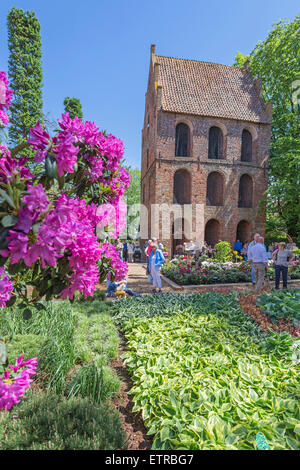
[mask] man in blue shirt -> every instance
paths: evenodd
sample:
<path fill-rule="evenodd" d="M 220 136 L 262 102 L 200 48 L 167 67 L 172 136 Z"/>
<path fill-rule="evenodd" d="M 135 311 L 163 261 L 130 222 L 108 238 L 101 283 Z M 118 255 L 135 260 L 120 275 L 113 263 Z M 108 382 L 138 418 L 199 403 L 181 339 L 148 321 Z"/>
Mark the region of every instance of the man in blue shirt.
<path fill-rule="evenodd" d="M 255 291 L 259 291 L 263 287 L 265 274 L 268 263 L 267 251 L 264 245 L 264 240 L 262 236 L 256 237 L 256 241 L 255 245 L 252 245 L 248 250 L 248 260 L 251 261 L 254 268 L 255 278 Z"/>
<path fill-rule="evenodd" d="M 241 244 L 240 240 L 237 240 L 234 245 L 234 251 L 238 251 L 236 252 L 240 253 L 243 247 L 242 242 Z"/>

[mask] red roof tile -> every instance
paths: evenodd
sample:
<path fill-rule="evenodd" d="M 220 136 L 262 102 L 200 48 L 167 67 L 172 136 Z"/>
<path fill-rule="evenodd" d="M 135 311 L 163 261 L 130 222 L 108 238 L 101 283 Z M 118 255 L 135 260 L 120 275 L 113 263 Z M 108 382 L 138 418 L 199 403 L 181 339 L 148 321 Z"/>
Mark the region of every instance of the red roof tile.
<path fill-rule="evenodd" d="M 158 84 L 162 86 L 162 109 L 166 111 L 189 114 L 234 119 L 255 122 L 270 122 L 265 110 L 265 106 L 256 89 L 254 80 L 249 72 L 235 67 L 206 62 L 172 58 L 160 56 L 155 56 L 155 60 L 160 64 Z"/>

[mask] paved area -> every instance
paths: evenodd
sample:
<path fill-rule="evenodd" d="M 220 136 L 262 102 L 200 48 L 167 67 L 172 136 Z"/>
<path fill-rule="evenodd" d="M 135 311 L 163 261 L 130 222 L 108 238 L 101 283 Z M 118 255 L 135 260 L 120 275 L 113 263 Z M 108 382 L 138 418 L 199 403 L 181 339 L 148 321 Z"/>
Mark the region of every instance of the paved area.
<path fill-rule="evenodd" d="M 129 263 L 128 266 L 128 277 L 127 275 L 128 287 L 134 291 L 141 294 L 152 294 L 152 284 L 149 283 L 146 274 L 145 263 Z M 227 293 L 234 291 L 241 292 L 248 292 L 253 290 L 252 286 L 246 285 L 237 284 L 234 286 L 230 285 L 226 286 L 222 286 L 217 287 L 213 284 L 206 286 L 200 286 L 197 288 L 189 289 L 175 290 L 169 285 L 166 282 L 162 281 L 162 292 L 183 293 L 193 293 L 211 291 L 216 291 L 220 292 Z M 299 288 L 300 286 L 299 281 L 289 281 L 289 288 Z M 274 287 L 274 282 L 270 281 L 270 283 L 266 290 L 267 291 Z"/>

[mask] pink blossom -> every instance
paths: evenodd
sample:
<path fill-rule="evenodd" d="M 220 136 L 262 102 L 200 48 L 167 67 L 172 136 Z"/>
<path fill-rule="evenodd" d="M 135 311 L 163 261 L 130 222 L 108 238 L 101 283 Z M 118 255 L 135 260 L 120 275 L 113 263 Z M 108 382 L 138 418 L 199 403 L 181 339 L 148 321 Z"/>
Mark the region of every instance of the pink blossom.
<path fill-rule="evenodd" d="M 6 306 L 6 302 L 12 297 L 13 285 L 13 284 L 5 273 L 4 271 L 4 267 L 0 267 L 0 307 L 2 308 Z"/>
<path fill-rule="evenodd" d="M 0 376 L 0 409 L 10 410 L 15 404 L 20 402 L 20 398 L 24 395 L 25 391 L 30 387 L 30 383 L 33 381 L 29 376 L 36 374 L 37 358 L 33 358 L 23 362 L 23 356 L 20 356 L 17 360 L 14 366 L 9 365 L 9 369 L 15 373 L 11 376 L 10 372 L 11 371 L 7 370 L 3 373 L 3 377 Z M 15 374 L 20 371 L 17 375 Z"/>
<path fill-rule="evenodd" d="M 49 144 L 50 140 L 50 138 L 49 134 L 45 131 L 43 129 L 39 121 L 38 121 L 35 126 L 35 127 L 30 129 L 30 134 L 31 138 L 26 142 L 30 143 L 33 148 L 38 151 L 36 155 L 35 156 L 35 160 L 36 162 L 40 162 L 46 158 L 48 152 L 47 148 Z"/>
<path fill-rule="evenodd" d="M 33 177 L 29 169 L 25 167 L 26 157 L 18 158 L 12 158 L 9 151 L 6 146 L 0 145 L 0 153 L 2 150 L 3 154 L 0 158 L 0 181 L 6 184 L 12 182 L 19 174 L 21 180 L 25 179 L 29 179 Z"/>
<path fill-rule="evenodd" d="M 56 145 L 53 151 L 56 155 L 57 167 L 57 171 L 59 176 L 61 177 L 65 171 L 70 173 L 74 173 L 74 166 L 77 160 L 77 156 L 79 148 L 73 145 L 75 143 L 75 139 L 71 133 L 63 134 L 65 133 L 61 133 L 52 140 Z"/>
<path fill-rule="evenodd" d="M 0 126 L 7 126 L 9 121 L 6 111 L 9 107 L 11 103 L 13 92 L 12 90 L 8 88 L 9 83 L 7 79 L 6 74 L 4 71 L 0 71 Z"/>

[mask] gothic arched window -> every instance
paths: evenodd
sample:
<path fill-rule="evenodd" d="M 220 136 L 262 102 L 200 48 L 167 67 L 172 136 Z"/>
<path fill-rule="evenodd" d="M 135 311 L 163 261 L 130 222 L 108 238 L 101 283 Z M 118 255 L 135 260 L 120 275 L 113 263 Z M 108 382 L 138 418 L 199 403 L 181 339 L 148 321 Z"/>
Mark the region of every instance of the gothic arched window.
<path fill-rule="evenodd" d="M 242 133 L 242 138 L 241 157 L 241 161 L 250 162 L 252 161 L 252 136 L 250 132 L 248 130 L 244 129 Z"/>
<path fill-rule="evenodd" d="M 187 124 L 183 123 L 179 123 L 176 127 L 175 146 L 175 156 L 189 156 L 190 136 L 190 130 Z"/>
<path fill-rule="evenodd" d="M 253 184 L 252 179 L 249 175 L 245 174 L 241 176 L 239 186 L 239 192 L 238 207 L 243 208 L 251 208 L 252 206 L 253 192 Z"/>
<path fill-rule="evenodd" d="M 223 204 L 223 197 L 224 179 L 222 175 L 220 173 L 216 172 L 211 172 L 213 173 L 210 173 L 207 179 L 207 185 L 206 204 L 209 206 L 222 206 Z"/>
<path fill-rule="evenodd" d="M 208 158 L 213 159 L 222 159 L 224 158 L 223 153 L 223 135 L 222 130 L 218 127 L 214 126 L 210 128 L 209 133 L 209 143 L 208 154 Z"/>
<path fill-rule="evenodd" d="M 174 203 L 182 205 L 191 203 L 191 176 L 189 172 L 185 169 L 181 169 L 176 171 L 174 175 Z"/>

